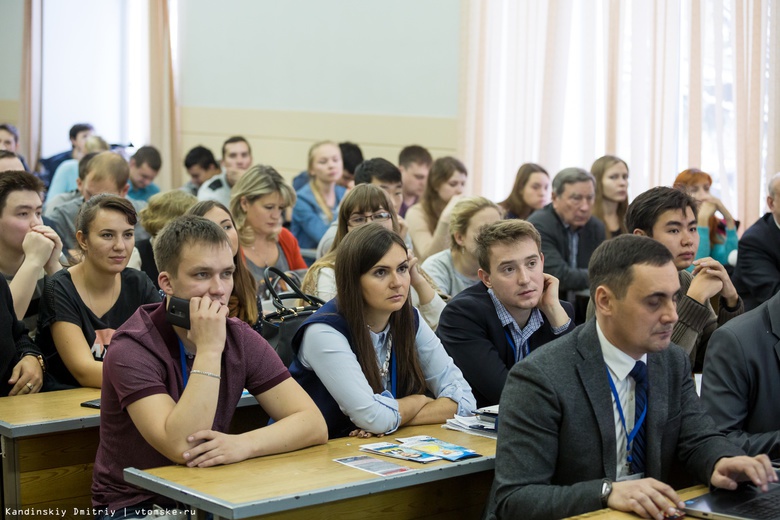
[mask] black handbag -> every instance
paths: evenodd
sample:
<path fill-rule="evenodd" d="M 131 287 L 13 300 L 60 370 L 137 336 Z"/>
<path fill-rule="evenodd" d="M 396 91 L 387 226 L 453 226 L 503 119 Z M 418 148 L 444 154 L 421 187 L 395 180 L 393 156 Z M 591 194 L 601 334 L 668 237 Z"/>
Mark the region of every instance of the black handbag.
<path fill-rule="evenodd" d="M 264 272 L 264 279 L 272 302 L 276 311 L 262 317 L 262 335 L 274 349 L 287 367 L 289 367 L 294 357 L 291 344 L 294 336 L 298 329 L 307 318 L 321 307 L 325 302 L 317 297 L 305 294 L 300 288 L 287 274 L 275 267 L 269 265 Z M 271 282 L 271 274 L 275 275 L 287 285 L 290 291 L 279 294 L 275 284 Z M 285 305 L 285 301 L 291 301 L 293 305 Z"/>

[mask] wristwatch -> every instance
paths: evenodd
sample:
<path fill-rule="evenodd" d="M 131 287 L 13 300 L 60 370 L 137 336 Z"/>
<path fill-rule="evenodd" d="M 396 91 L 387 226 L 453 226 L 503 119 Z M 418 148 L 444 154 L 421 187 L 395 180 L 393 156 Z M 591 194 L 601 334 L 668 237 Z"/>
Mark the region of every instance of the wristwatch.
<path fill-rule="evenodd" d="M 601 504 L 603 508 L 608 508 L 608 500 L 613 488 L 611 480 L 606 478 L 602 480 L 600 498 Z"/>

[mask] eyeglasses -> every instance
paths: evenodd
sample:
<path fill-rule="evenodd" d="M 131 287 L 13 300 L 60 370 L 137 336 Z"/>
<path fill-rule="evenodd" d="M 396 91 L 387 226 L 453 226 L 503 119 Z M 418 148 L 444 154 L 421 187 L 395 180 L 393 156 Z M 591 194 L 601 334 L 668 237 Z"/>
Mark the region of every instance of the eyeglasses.
<path fill-rule="evenodd" d="M 374 222 L 383 222 L 391 219 L 391 214 L 386 211 L 382 211 L 369 215 L 357 215 L 351 216 L 348 220 L 349 225 L 354 227 L 361 226 L 365 224 L 369 221 Z"/>

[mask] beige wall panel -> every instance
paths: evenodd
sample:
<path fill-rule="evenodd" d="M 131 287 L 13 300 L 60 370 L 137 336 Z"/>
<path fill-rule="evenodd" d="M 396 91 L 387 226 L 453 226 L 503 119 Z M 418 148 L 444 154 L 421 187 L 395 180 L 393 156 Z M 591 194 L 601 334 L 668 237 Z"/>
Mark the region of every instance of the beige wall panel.
<path fill-rule="evenodd" d="M 19 112 L 19 102 L 15 100 L 0 99 L 0 123 L 9 123 L 18 126 Z"/>

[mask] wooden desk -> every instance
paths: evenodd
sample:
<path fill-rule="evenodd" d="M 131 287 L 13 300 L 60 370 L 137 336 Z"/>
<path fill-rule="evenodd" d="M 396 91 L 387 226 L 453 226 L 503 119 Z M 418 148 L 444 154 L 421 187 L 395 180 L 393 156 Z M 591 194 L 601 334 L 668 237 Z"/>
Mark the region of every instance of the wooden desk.
<path fill-rule="evenodd" d="M 632 513 L 627 513 L 608 509 L 604 509 L 569 518 L 574 519 L 586 519 L 613 520 L 630 520 L 640 518 L 642 518 Z M 700 496 L 708 491 L 708 487 L 701 485 L 684 489 L 677 491 L 683 501 Z"/>
<path fill-rule="evenodd" d="M 237 464 L 208 468 L 189 468 L 182 466 L 170 466 L 143 471 L 131 467 L 124 471 L 126 481 L 219 517 L 232 519 L 255 518 L 264 514 L 263 519 L 360 518 L 380 518 L 407 519 L 422 517 L 431 518 L 480 518 L 492 483 L 496 444 L 495 440 L 443 429 L 438 425 L 404 428 L 381 440 L 394 441 L 395 437 L 405 437 L 425 434 L 474 449 L 483 456 L 458 462 L 438 461 L 425 465 L 374 455 L 378 458 L 414 468 L 416 471 L 390 477 L 382 477 L 336 463 L 332 459 L 364 454 L 358 450 L 360 445 L 378 441 L 374 439 L 343 438 L 331 440 L 327 444 L 295 452 L 248 460 Z"/>
<path fill-rule="evenodd" d="M 65 509 L 71 515 L 74 507 L 88 508 L 91 503 L 91 492 L 92 468 L 98 443 L 99 410 L 79 406 L 81 402 L 100 398 L 100 389 L 80 388 L 70 390 L 0 398 L 0 439 L 2 451 L 3 487 L 3 515 L 6 508 L 23 509 L 27 507 Z"/>
<path fill-rule="evenodd" d="M 0 518 L 4 517 L 6 507 L 15 510 L 53 508 L 65 513 L 65 518 L 85 518 L 74 514 L 74 508 L 91 508 L 91 493 L 92 471 L 99 440 L 99 410 L 80 406 L 82 402 L 100 398 L 100 389 L 78 388 L 70 390 L 0 398 L 0 448 L 2 456 L 3 491 Z M 240 432 L 258 426 L 263 420 L 253 396 L 243 396 L 233 424 L 240 423 Z M 18 517 L 12 513 L 9 518 Z"/>

